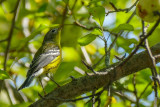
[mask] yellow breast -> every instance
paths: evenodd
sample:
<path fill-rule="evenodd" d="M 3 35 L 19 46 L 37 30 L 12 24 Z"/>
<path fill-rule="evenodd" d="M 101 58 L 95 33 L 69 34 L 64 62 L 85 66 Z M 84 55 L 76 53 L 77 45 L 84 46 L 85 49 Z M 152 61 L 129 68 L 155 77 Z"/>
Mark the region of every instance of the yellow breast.
<path fill-rule="evenodd" d="M 61 61 L 61 55 L 59 56 L 52 61 L 51 63 L 44 67 L 44 72 L 42 73 L 46 73 L 51 72 L 55 73 L 55 72 L 57 69 Z"/>

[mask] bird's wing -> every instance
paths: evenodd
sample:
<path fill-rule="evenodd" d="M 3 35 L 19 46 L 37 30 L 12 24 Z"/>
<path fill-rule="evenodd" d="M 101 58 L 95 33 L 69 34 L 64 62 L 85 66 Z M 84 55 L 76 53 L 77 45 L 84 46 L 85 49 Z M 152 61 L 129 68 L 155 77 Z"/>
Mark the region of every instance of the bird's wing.
<path fill-rule="evenodd" d="M 52 61 L 58 56 L 60 55 L 60 50 L 58 46 L 51 49 L 47 49 L 49 50 L 45 52 L 44 53 L 40 51 L 43 49 L 40 48 L 35 55 L 35 57 L 33 59 L 27 74 L 27 77 L 33 75 L 39 71 L 39 70 L 47 65 Z"/>

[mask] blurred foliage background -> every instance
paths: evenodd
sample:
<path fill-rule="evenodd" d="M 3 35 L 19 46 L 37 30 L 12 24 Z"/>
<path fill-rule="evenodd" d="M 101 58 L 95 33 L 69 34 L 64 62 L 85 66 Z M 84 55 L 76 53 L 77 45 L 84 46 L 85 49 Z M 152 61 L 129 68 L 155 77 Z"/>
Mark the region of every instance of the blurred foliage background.
<path fill-rule="evenodd" d="M 0 70 L 0 90 L 1 88 L 0 97 L 0 103 L 1 107 L 21 107 L 27 106 L 39 99 L 38 93 L 43 94 L 42 89 L 36 79 L 30 87 L 24 89 L 18 93 L 17 88 L 24 82 L 29 65 L 32 60 L 34 54 L 41 45 L 44 35 L 49 29 L 51 27 L 64 23 L 64 27 L 62 30 L 61 41 L 63 61 L 53 78 L 61 85 L 68 83 L 71 79 L 70 76 L 77 78 L 85 75 L 85 71 L 90 72 L 81 61 L 83 60 L 91 66 L 97 65 L 94 69 L 96 71 L 105 67 L 105 61 L 104 57 L 98 64 L 96 63 L 105 55 L 105 45 L 102 37 L 106 37 L 108 47 L 113 42 L 116 36 L 113 34 L 120 34 L 110 52 L 110 64 L 118 62 L 114 55 L 121 57 L 126 53 L 127 57 L 139 42 L 139 36 L 141 33 L 141 19 L 134 14 L 135 6 L 128 12 L 125 11 L 113 12 L 107 14 L 107 12 L 114 11 L 112 4 L 119 9 L 123 9 L 128 8 L 134 4 L 137 0 L 65 0 L 0 0 Z M 112 86 L 111 96 L 108 96 L 108 92 L 104 91 L 100 97 L 101 101 L 100 107 L 107 107 L 109 104 L 113 107 L 136 107 L 136 102 L 135 88 L 133 82 L 136 81 L 137 96 L 140 96 L 139 101 L 140 107 L 149 107 L 153 106 L 154 92 L 152 88 L 153 84 L 151 81 L 151 73 L 149 69 L 145 69 L 135 74 L 125 77 L 113 83 Z M 89 98 L 72 103 L 64 103 L 59 107 L 91 107 L 91 102 L 88 102 Z M 159 26 L 149 38 L 149 44 L 152 46 L 159 42 L 160 26 Z M 47 93 L 53 90 L 57 86 L 53 83 L 44 78 L 45 89 Z M 90 92 L 78 97 L 90 95 L 92 93 Z M 5 64 L 5 59 L 7 53 L 7 60 L 6 65 Z M 10 46 L 7 52 L 7 48 L 10 41 Z M 138 52 L 145 50 L 142 47 Z M 9 42 L 9 36 L 11 32 L 11 37 Z M 157 68 L 159 71 L 159 64 L 157 64 Z M 96 101 L 95 106 L 99 105 Z M 126 23 L 128 19 L 130 23 Z M 149 26 L 153 26 L 152 22 Z M 14 21 L 16 22 L 12 27 Z M 131 17 L 132 13 L 134 17 Z M 15 15 L 15 21 L 13 19 Z"/>

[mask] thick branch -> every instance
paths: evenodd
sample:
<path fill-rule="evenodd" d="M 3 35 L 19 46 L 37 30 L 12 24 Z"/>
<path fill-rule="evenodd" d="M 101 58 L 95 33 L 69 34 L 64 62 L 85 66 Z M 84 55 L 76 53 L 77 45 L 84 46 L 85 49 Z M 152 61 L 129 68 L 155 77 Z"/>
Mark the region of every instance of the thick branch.
<path fill-rule="evenodd" d="M 152 62 L 151 62 L 149 57 L 146 51 L 140 53 L 135 55 L 123 65 L 109 68 L 105 69 L 107 68 L 102 69 L 100 73 L 89 75 L 91 76 L 85 76 L 72 81 L 69 83 L 59 88 L 57 88 L 48 94 L 43 98 L 33 103 L 30 107 L 55 107 L 64 102 L 64 99 L 72 99 L 82 94 L 104 86 L 122 78 L 128 75 L 132 74 L 141 70 L 149 67 L 152 66 Z M 158 44 L 152 47 L 151 50 L 153 55 L 157 55 L 160 54 L 160 43 L 158 43 Z M 160 57 L 156 59 L 157 62 L 160 61 Z M 52 100 L 49 100 L 50 99 Z M 57 100 L 54 100 L 55 99 Z M 63 100 L 60 100 L 61 99 Z"/>

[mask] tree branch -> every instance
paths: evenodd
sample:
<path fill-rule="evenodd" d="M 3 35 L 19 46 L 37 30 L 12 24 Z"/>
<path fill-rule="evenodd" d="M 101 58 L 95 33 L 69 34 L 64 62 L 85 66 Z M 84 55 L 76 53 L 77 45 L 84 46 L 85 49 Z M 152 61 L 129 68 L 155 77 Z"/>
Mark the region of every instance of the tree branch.
<path fill-rule="evenodd" d="M 94 74 L 93 73 L 88 76 L 85 76 L 72 81 L 69 83 L 53 90 L 53 91 L 47 94 L 44 98 L 40 99 L 29 106 L 32 107 L 55 107 L 62 103 L 63 103 L 63 101 L 57 99 L 72 99 L 82 94 L 90 91 L 94 89 L 97 89 L 106 85 L 109 85 L 110 83 L 120 79 L 126 76 L 134 73 L 146 68 L 150 67 L 152 64 L 152 62 L 151 62 L 148 54 L 147 51 L 144 51 L 131 57 L 127 62 L 122 65 L 120 65 L 108 68 L 105 68 Z M 159 43 L 151 48 L 152 53 L 154 56 L 160 54 L 160 43 Z M 159 56 L 156 60 L 156 62 L 160 61 L 160 60 Z M 53 98 L 58 98 L 55 100 L 53 100 Z"/>
<path fill-rule="evenodd" d="M 18 9 L 20 2 L 20 0 L 17 0 L 16 7 L 15 5 L 14 13 L 11 26 L 8 36 L 6 40 L 5 39 L 0 41 L 3 42 L 7 40 L 7 47 L 5 52 L 4 61 L 4 65 L 3 63 L 4 69 L 5 72 L 7 67 L 6 64 L 7 66 L 7 61 L 10 47 L 12 36 L 15 25 L 15 23 L 16 17 L 18 13 Z M 8 82 L 7 81 L 3 81 L 5 84 L 6 90 L 7 88 L 7 93 L 9 100 L 11 104 L 15 104 L 15 100 L 13 96 L 13 93 L 10 87 L 9 86 Z"/>
<path fill-rule="evenodd" d="M 7 39 L 8 41 L 7 47 L 5 52 L 5 56 L 4 59 L 5 57 L 4 62 L 4 70 L 6 70 L 6 66 L 8 55 L 9 50 L 11 42 L 13 32 L 15 25 L 15 20 L 18 13 L 17 10 L 18 12 L 18 8 L 20 1 L 21 0 L 18 0 L 15 7 L 14 12 L 14 16 L 12 20 L 12 23 L 9 34 Z"/>

